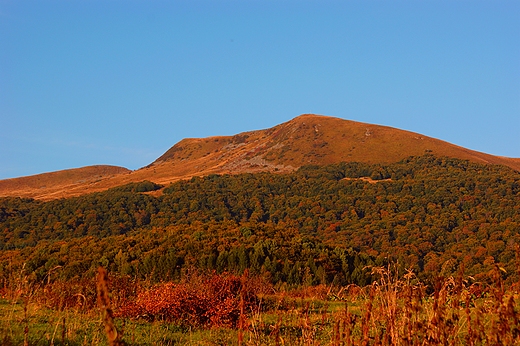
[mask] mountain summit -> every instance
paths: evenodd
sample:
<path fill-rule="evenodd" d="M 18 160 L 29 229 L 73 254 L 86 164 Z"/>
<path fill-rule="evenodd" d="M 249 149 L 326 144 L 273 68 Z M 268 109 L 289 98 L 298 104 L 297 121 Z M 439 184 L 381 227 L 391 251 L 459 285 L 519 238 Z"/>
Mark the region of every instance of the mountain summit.
<path fill-rule="evenodd" d="M 200 170 L 210 170 L 216 173 L 250 172 L 271 170 L 288 171 L 293 170 L 303 165 L 313 164 L 322 165 L 345 161 L 355 161 L 371 163 L 389 163 L 398 161 L 410 156 L 416 156 L 430 153 L 434 155 L 454 157 L 482 163 L 503 164 L 520 170 L 519 160 L 498 157 L 470 150 L 439 140 L 415 133 L 389 127 L 352 121 L 331 117 L 308 114 L 304 114 L 284 123 L 269 129 L 242 133 L 234 136 L 224 137 L 212 137 L 201 139 L 186 139 L 176 144 L 154 162 L 151 166 L 159 167 L 163 164 L 197 162 Z"/>
<path fill-rule="evenodd" d="M 268 129 L 246 132 L 231 136 L 223 136 L 203 138 L 188 138 L 177 143 L 151 164 L 136 171 L 114 170 L 108 175 L 98 175 L 94 181 L 82 176 L 83 183 L 79 180 L 73 183 L 64 184 L 58 179 L 47 179 L 45 186 L 32 186 L 23 182 L 34 177 L 9 179 L 0 181 L 0 196 L 16 196 L 48 199 L 73 196 L 103 190 L 131 182 L 147 180 L 160 184 L 166 184 L 191 177 L 212 174 L 230 174 L 263 172 L 267 171 L 280 173 L 289 172 L 307 164 L 322 165 L 340 162 L 390 163 L 399 161 L 408 157 L 428 154 L 464 159 L 477 163 L 506 165 L 520 172 L 520 159 L 500 157 L 474 151 L 423 135 L 390 127 L 345 120 L 338 118 L 308 114 L 303 114 L 289 121 Z M 42 179 L 55 172 L 38 175 Z"/>

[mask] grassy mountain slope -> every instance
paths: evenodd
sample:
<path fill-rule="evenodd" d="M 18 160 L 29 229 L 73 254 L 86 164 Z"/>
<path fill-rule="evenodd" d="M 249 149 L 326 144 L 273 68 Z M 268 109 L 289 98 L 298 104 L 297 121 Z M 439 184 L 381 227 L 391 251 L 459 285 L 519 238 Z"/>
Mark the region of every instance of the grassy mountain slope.
<path fill-rule="evenodd" d="M 265 171 L 290 171 L 303 165 L 312 164 L 324 165 L 344 161 L 348 162 L 387 163 L 396 162 L 410 156 L 415 156 L 431 153 L 437 156 L 445 156 L 469 160 L 478 163 L 502 164 L 520 171 L 520 160 L 494 156 L 470 150 L 439 140 L 411 132 L 388 127 L 345 120 L 331 117 L 312 115 L 302 115 L 290 121 L 266 130 L 248 132 L 229 137 L 213 137 L 202 139 L 186 139 L 175 145 L 150 166 L 157 169 L 164 165 L 182 165 L 186 167 L 193 165 L 189 171 L 210 171 L 222 173 Z"/>
<path fill-rule="evenodd" d="M 40 184 L 28 186 L 24 190 L 14 189 L 4 182 L 0 182 L 0 196 L 21 196 L 45 199 L 73 196 L 103 190 L 132 182 L 147 180 L 160 184 L 166 184 L 183 179 L 215 173 L 228 173 L 233 174 L 264 171 L 284 173 L 293 171 L 302 165 L 313 164 L 322 165 L 340 162 L 390 163 L 398 161 L 410 156 L 416 156 L 428 153 L 435 155 L 469 160 L 478 163 L 506 165 L 520 172 L 520 159 L 500 157 L 474 151 L 423 135 L 389 127 L 350 121 L 332 117 L 306 114 L 269 129 L 246 132 L 232 136 L 227 136 L 191 139 L 185 139 L 176 144 L 150 165 L 130 173 L 123 170 L 117 174 L 99 177 L 84 183 L 78 183 L 71 186 L 63 185 L 61 181 L 44 188 Z"/>
<path fill-rule="evenodd" d="M 11 196 L 28 197 L 42 199 L 52 199 L 70 196 L 77 190 L 83 193 L 88 192 L 89 186 L 96 185 L 100 180 L 104 180 L 115 176 L 116 175 L 128 174 L 132 171 L 122 167 L 103 165 L 96 165 L 79 168 L 70 169 L 24 177 L 10 179 L 0 180 L 0 196 Z"/>

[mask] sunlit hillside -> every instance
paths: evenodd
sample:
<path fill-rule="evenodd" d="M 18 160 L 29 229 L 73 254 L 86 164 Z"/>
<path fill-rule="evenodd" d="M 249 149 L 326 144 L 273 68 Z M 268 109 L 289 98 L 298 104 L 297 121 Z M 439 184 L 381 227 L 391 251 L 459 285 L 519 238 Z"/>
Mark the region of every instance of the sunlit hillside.
<path fill-rule="evenodd" d="M 122 168 L 105 168 L 100 172 L 100 167 L 44 174 L 35 176 L 0 181 L 0 196 L 12 196 L 29 197 L 47 200 L 57 198 L 75 196 L 107 189 L 129 183 L 147 180 L 160 184 L 166 184 L 195 176 L 202 176 L 210 174 L 233 174 L 261 172 L 287 173 L 308 164 L 323 165 L 341 162 L 390 163 L 399 161 L 407 157 L 431 154 L 440 157 L 448 157 L 468 160 L 477 163 L 506 165 L 520 172 L 520 159 L 500 157 L 474 151 L 423 135 L 390 127 L 352 121 L 331 117 L 306 114 L 269 129 L 246 132 L 232 136 L 224 136 L 185 139 L 174 145 L 150 165 L 132 172 Z"/>

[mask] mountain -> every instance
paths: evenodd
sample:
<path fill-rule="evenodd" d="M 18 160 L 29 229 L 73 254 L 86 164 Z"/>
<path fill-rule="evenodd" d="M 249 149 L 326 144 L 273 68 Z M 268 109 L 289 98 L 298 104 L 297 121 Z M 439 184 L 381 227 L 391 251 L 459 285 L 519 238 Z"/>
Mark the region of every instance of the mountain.
<path fill-rule="evenodd" d="M 344 161 L 348 162 L 385 163 L 397 162 L 407 157 L 431 153 L 435 155 L 464 159 L 479 163 L 503 164 L 520 171 L 520 160 L 494 156 L 470 150 L 439 140 L 415 133 L 389 127 L 345 120 L 331 117 L 312 115 L 302 115 L 290 121 L 266 130 L 247 132 L 228 137 L 213 137 L 202 139 L 185 139 L 172 147 L 149 167 L 163 170 L 163 166 L 184 166 L 184 170 L 191 174 L 199 172 L 216 173 L 224 173 L 266 171 L 291 171 L 303 165 L 313 164 L 322 165 Z"/>
<path fill-rule="evenodd" d="M 0 180 L 0 196 L 11 196 L 28 197 L 40 199 L 54 199 L 74 195 L 77 190 L 81 192 L 78 194 L 88 193 L 89 186 L 96 185 L 99 181 L 109 179 L 113 177 L 128 174 L 132 172 L 131 170 L 121 167 L 106 165 L 96 165 L 79 168 L 69 169 L 23 177 Z"/>
<path fill-rule="evenodd" d="M 231 174 L 266 171 L 283 173 L 290 172 L 304 165 L 323 165 L 340 162 L 390 163 L 399 161 L 410 156 L 419 156 L 429 152 L 434 155 L 463 159 L 478 163 L 506 165 L 520 172 L 520 159 L 495 156 L 471 150 L 419 134 L 390 127 L 345 120 L 333 117 L 305 114 L 269 129 L 246 132 L 231 136 L 223 136 L 185 139 L 177 143 L 151 164 L 136 171 L 129 171 L 120 167 L 108 169 L 103 174 L 98 171 L 102 166 L 91 167 L 0 181 L 0 196 L 16 196 L 46 199 L 74 196 L 102 190 L 132 182 L 147 180 L 160 184 L 167 184 L 183 179 L 211 174 Z"/>

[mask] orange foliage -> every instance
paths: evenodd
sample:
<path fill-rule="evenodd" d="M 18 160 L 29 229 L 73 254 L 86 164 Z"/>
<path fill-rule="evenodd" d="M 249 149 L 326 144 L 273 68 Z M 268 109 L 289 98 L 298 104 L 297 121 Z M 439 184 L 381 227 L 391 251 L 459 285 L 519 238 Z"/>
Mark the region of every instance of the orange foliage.
<path fill-rule="evenodd" d="M 150 320 L 160 320 L 180 323 L 180 324 L 200 327 L 221 326 L 236 327 L 240 317 L 241 311 L 249 311 L 257 305 L 257 295 L 265 286 L 256 278 L 249 278 L 246 273 L 240 277 L 232 274 L 214 274 L 207 276 L 199 276 L 191 277 L 189 281 L 176 284 L 171 282 L 159 284 L 150 289 L 141 291 L 136 298 L 125 302 L 116 310 L 116 314 L 122 317 L 137 318 L 144 318 Z"/>

